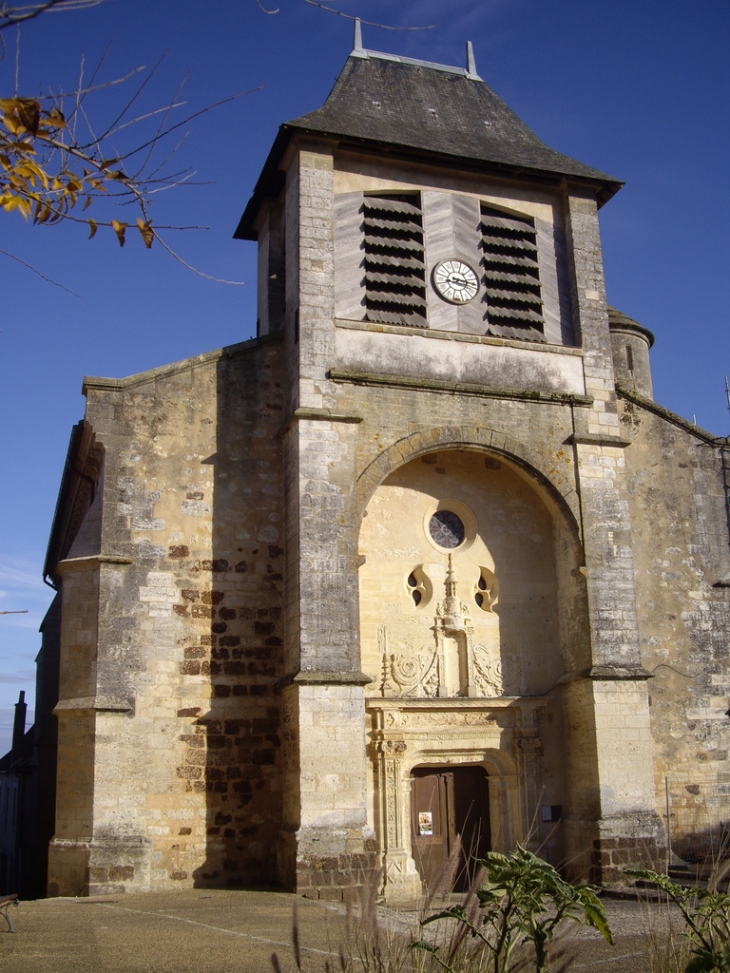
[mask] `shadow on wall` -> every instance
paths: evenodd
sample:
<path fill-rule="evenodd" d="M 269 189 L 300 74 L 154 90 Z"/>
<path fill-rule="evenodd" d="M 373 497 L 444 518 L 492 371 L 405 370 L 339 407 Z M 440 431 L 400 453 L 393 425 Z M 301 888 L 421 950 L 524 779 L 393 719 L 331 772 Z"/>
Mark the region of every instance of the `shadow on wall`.
<path fill-rule="evenodd" d="M 177 716 L 190 719 L 184 762 L 177 770 L 188 793 L 205 794 L 205 862 L 193 872 L 196 888 L 271 884 L 277 881 L 276 847 L 282 812 L 280 753 L 280 699 L 274 687 L 283 674 L 282 602 L 284 553 L 283 549 L 282 484 L 279 439 L 282 410 L 276 346 L 266 345 L 219 360 L 217 378 L 217 452 L 203 461 L 214 466 L 212 558 L 199 564 L 206 581 L 196 590 L 182 591 L 184 603 L 175 609 L 193 619 L 206 620 L 207 633 L 185 648 L 180 674 L 199 685 L 201 675 L 210 679 L 210 707 L 180 708 Z M 192 840 L 190 826 L 179 828 L 180 841 Z"/>

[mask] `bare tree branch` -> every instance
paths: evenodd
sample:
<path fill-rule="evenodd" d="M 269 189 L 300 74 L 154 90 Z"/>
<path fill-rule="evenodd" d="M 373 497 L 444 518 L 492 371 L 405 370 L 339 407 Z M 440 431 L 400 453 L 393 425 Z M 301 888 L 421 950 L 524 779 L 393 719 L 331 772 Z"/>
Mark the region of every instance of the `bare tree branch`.
<path fill-rule="evenodd" d="M 396 26 L 365 20 L 356 15 L 347 14 L 340 10 L 326 5 L 318 0 L 303 0 L 303 2 L 326 11 L 340 16 L 353 21 L 358 20 L 365 25 L 396 31 L 418 31 L 436 28 L 437 24 L 426 25 L 422 26 Z M 268 13 L 274 13 L 279 11 L 264 11 Z"/>
<path fill-rule="evenodd" d="M 131 108 L 134 103 L 140 96 L 142 92 L 156 74 L 160 66 L 164 62 L 165 55 L 164 54 L 152 68 L 138 86 L 136 90 L 118 114 L 116 118 L 109 124 L 104 132 L 98 137 L 97 142 L 100 142 L 109 137 Z M 178 87 L 178 92 L 184 82 L 184 78 Z"/>
<path fill-rule="evenodd" d="M 171 249 L 167 243 L 155 233 L 155 237 L 166 252 L 185 267 L 196 275 L 208 280 L 215 282 L 238 286 L 244 285 L 246 281 L 235 281 L 220 278 L 203 273 L 185 261 L 181 256 Z"/>
<path fill-rule="evenodd" d="M 154 144 L 174 131 L 187 124 L 196 118 L 212 110 L 230 102 L 263 89 L 264 85 L 260 85 L 255 88 L 249 89 L 220 100 L 204 108 L 192 113 L 182 120 L 166 129 L 158 135 L 144 143 L 136 147 L 129 152 L 120 156 L 114 160 L 116 163 L 124 161 L 130 158 L 150 145 Z"/>
<path fill-rule="evenodd" d="M 14 254 L 4 250 L 0 250 L 0 254 L 14 260 L 27 268 L 47 282 L 62 289 L 73 296 L 79 298 L 83 296 L 71 290 L 64 285 L 43 274 L 35 267 L 31 264 L 23 260 Z"/>
<path fill-rule="evenodd" d="M 52 0 L 20 6 L 14 6 L 4 0 L 0 4 L 0 31 L 27 21 L 32 20 L 45 13 L 62 9 L 67 11 L 86 9 L 100 4 L 104 0 Z"/>

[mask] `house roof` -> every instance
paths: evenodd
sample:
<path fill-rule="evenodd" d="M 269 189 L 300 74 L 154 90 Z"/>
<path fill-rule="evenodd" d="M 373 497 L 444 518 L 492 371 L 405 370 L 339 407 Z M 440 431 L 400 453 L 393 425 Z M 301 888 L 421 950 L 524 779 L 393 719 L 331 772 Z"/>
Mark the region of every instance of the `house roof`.
<path fill-rule="evenodd" d="M 312 133 L 364 147 L 400 151 L 412 156 L 475 166 L 510 175 L 530 173 L 536 176 L 568 177 L 593 183 L 599 204 L 608 201 L 622 185 L 620 181 L 551 149 L 537 137 L 476 73 L 472 58 L 467 69 L 445 66 L 356 48 L 349 57 L 323 107 L 282 125 L 261 176 L 235 234 L 236 238 L 255 239 L 253 221 L 264 197 L 277 194 L 282 184 L 278 166 L 285 148 L 294 132 Z"/>

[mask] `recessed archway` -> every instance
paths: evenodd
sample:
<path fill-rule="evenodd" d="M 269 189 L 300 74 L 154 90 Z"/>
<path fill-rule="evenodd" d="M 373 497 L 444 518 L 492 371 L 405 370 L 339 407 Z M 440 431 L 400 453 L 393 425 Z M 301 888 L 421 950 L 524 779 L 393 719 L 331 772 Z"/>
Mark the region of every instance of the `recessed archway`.
<path fill-rule="evenodd" d="M 559 590 L 553 514 L 533 485 L 510 465 L 480 451 L 451 449 L 429 452 L 395 469 L 372 495 L 362 522 L 359 551 L 364 561 L 360 569 L 360 619 L 362 671 L 383 674 L 375 692 L 416 697 L 456 697 L 540 695 L 548 691 L 566 671 L 561 655 Z"/>

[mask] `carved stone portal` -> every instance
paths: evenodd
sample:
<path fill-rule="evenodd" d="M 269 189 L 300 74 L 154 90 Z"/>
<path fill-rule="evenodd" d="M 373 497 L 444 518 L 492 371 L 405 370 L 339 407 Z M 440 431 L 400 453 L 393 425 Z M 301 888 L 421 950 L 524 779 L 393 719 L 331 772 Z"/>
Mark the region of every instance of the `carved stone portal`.
<path fill-rule="evenodd" d="M 535 713 L 547 705 L 546 698 L 503 697 L 488 699 L 369 698 L 366 703 L 375 784 L 373 808 L 380 850 L 385 895 L 388 902 L 411 901 L 421 893 L 421 879 L 416 863 L 417 857 L 412 830 L 412 775 L 415 768 L 452 769 L 467 766 L 484 768 L 488 776 L 489 826 L 491 850 L 506 852 L 518 841 L 525 841 L 536 815 L 540 791 L 540 744 Z"/>

